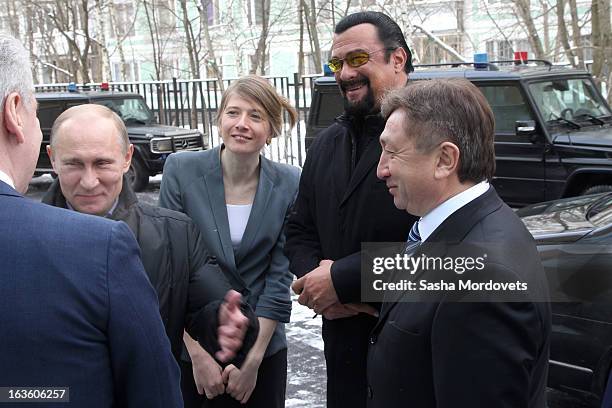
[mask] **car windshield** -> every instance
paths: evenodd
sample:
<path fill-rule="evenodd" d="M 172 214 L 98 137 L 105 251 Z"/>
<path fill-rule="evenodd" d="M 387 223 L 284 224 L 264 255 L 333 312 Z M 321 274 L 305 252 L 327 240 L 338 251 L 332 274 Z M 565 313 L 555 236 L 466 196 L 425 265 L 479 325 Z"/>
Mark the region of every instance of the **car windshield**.
<path fill-rule="evenodd" d="M 151 124 L 154 120 L 153 115 L 145 103 L 143 99 L 135 97 L 131 98 L 123 98 L 95 99 L 93 102 L 97 104 L 103 105 L 109 108 L 119 115 L 125 123 L 133 122 L 145 124 Z"/>
<path fill-rule="evenodd" d="M 604 226 L 612 223 L 612 193 L 609 193 L 599 199 L 589 207 L 586 216 L 589 222 L 598 227 Z"/>
<path fill-rule="evenodd" d="M 594 124 L 604 124 L 600 118 L 610 117 L 611 113 L 600 94 L 595 87 L 593 81 L 587 78 L 572 78 L 568 79 L 557 79 L 539 82 L 531 83 L 529 88 L 537 106 L 548 126 L 559 125 L 577 127 L 584 126 L 583 120 Z M 579 126 L 576 122 L 580 122 Z"/>

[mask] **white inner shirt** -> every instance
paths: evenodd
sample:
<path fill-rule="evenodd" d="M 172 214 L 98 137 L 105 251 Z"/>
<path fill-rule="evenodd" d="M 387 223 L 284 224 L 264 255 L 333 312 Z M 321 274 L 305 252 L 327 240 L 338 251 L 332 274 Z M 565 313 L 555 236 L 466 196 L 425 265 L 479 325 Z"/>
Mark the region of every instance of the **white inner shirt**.
<path fill-rule="evenodd" d="M 489 189 L 489 184 L 486 180 L 479 183 L 456 195 L 450 198 L 429 212 L 418 221 L 418 229 L 422 242 L 426 241 L 431 234 L 451 215 L 456 211 L 483 194 Z"/>
<path fill-rule="evenodd" d="M 3 181 L 14 189 L 15 189 L 15 186 L 13 181 L 9 175 L 0 170 L 0 181 Z"/>
<path fill-rule="evenodd" d="M 238 205 L 226 204 L 228 217 L 231 240 L 234 247 L 237 247 L 241 242 L 245 231 L 252 207 L 252 204 Z"/>

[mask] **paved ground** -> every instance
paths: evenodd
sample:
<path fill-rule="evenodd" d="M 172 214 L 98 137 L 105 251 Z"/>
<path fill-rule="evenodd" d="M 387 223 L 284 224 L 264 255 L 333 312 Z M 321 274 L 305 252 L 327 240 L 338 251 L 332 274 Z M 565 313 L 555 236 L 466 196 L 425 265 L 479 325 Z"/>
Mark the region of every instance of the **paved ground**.
<path fill-rule="evenodd" d="M 321 317 L 313 318 L 313 312 L 297 303 L 294 298 L 291 322 L 287 327 L 288 351 L 288 376 L 286 408 L 325 408 L 325 367 L 323 355 L 323 344 L 321 338 Z M 571 397 L 563 393 L 549 390 L 548 397 L 549 408 L 595 408 L 585 402 Z M 151 183 L 148 189 L 142 193 L 138 193 L 139 200 L 153 205 L 157 204 L 161 175 L 151 179 Z M 33 180 L 27 195 L 35 199 L 40 199 L 52 180 L 50 176 L 44 176 Z"/>

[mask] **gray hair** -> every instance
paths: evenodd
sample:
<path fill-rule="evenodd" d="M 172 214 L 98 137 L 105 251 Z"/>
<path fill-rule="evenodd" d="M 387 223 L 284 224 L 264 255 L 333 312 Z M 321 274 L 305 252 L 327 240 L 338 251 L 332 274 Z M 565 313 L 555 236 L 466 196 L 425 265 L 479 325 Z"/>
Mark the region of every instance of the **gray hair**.
<path fill-rule="evenodd" d="M 4 32 L 0 32 L 0 97 L 1 97 L 0 110 L 2 113 L 6 97 L 13 92 L 17 92 L 22 99 L 29 103 L 23 104 L 28 108 L 32 105 L 34 90 L 30 59 L 28 52 L 19 41 L 9 34 Z"/>

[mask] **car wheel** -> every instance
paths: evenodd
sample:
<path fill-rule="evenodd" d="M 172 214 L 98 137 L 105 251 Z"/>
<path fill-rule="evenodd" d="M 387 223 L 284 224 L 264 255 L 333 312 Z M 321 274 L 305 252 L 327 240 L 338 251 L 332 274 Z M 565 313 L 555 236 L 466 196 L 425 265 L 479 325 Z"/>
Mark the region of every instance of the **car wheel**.
<path fill-rule="evenodd" d="M 608 192 L 612 191 L 612 185 L 595 185 L 585 189 L 581 194 L 581 195 L 585 195 L 601 193 Z"/>
<path fill-rule="evenodd" d="M 135 155 L 132 159 L 130 167 L 126 174 L 128 182 L 130 183 L 133 190 L 137 192 L 143 191 L 147 187 L 149 180 L 149 174 L 145 168 L 140 158 Z"/>

